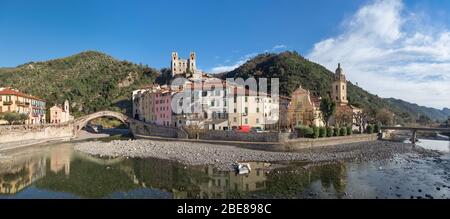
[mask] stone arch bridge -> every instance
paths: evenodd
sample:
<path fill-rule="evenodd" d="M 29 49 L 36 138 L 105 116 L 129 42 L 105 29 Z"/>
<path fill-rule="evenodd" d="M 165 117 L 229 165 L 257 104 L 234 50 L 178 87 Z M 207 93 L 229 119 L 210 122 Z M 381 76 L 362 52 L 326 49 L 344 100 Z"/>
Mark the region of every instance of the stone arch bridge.
<path fill-rule="evenodd" d="M 76 137 L 80 130 L 86 126 L 89 122 L 95 119 L 104 117 L 109 118 L 114 118 L 119 120 L 123 123 L 129 128 L 132 135 L 136 137 L 143 136 L 155 136 L 159 137 L 180 138 L 187 138 L 187 134 L 184 130 L 174 127 L 162 126 L 150 123 L 147 123 L 137 120 L 118 112 L 108 111 L 100 111 L 98 112 L 81 117 L 74 120 L 69 123 L 73 128 L 73 137 Z"/>

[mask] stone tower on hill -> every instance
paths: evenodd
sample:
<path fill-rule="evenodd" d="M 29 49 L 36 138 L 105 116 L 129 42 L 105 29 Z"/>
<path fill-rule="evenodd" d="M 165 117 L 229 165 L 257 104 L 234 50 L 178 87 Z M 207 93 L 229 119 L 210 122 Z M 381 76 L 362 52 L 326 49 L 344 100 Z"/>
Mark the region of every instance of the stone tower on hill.
<path fill-rule="evenodd" d="M 173 77 L 180 74 L 186 74 L 188 73 L 193 74 L 197 71 L 196 66 L 196 54 L 193 52 L 190 53 L 189 59 L 182 59 L 179 57 L 177 52 L 173 52 L 172 54 L 171 67 L 172 77 Z"/>

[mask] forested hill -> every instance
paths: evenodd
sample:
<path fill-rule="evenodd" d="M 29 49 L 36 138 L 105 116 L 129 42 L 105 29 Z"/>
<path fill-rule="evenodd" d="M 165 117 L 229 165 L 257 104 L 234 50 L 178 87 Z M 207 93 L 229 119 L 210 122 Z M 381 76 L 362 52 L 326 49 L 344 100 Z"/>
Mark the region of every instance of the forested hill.
<path fill-rule="evenodd" d="M 297 88 L 301 85 L 302 87 L 310 90 L 316 95 L 324 97 L 329 95 L 331 85 L 333 77 L 333 72 L 318 64 L 312 62 L 306 59 L 295 52 L 291 52 L 287 51 L 279 54 L 267 53 L 259 55 L 232 71 L 215 75 L 222 79 L 240 77 L 247 78 L 253 76 L 256 78 L 262 77 L 269 78 L 279 78 L 280 82 L 280 93 L 284 95 L 289 95 Z M 417 109 L 404 107 L 406 106 L 397 102 L 384 99 L 372 94 L 357 86 L 349 82 L 348 85 L 348 99 L 351 104 L 361 107 L 366 107 L 372 111 L 376 111 L 382 108 L 387 108 L 391 111 L 402 117 L 405 122 L 415 121 L 420 114 Z M 428 111 L 427 116 L 434 120 L 439 119 L 444 119 L 440 116 L 436 116 L 432 111 Z"/>
<path fill-rule="evenodd" d="M 131 91 L 143 85 L 153 83 L 159 72 L 146 66 L 134 64 L 127 61 L 120 61 L 102 53 L 92 51 L 88 51 L 68 57 L 42 62 L 32 62 L 21 65 L 14 68 L 4 68 L 0 69 L 0 87 L 11 87 L 47 100 L 47 105 L 51 106 L 56 103 L 61 103 L 67 98 L 70 102 L 75 115 L 77 116 L 107 109 L 124 112 L 130 109 L 130 103 Z"/>

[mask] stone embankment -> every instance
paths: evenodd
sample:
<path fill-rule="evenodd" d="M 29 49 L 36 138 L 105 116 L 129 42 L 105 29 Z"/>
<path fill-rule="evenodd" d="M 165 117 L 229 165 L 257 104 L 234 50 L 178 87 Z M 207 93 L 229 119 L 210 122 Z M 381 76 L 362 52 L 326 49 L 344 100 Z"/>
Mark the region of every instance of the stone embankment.
<path fill-rule="evenodd" d="M 329 162 L 329 161 L 358 160 L 391 159 L 395 154 L 402 153 L 412 153 L 427 156 L 437 155 L 437 153 L 416 147 L 409 144 L 384 141 L 377 141 L 361 143 L 356 143 L 334 146 L 323 147 L 295 152 L 275 152 L 245 149 L 233 146 L 209 144 L 205 143 L 146 140 L 118 140 L 109 142 L 101 142 L 95 141 L 78 143 L 75 147 L 76 150 L 92 155 L 103 157 L 111 157 L 156 158 L 176 161 L 188 165 L 212 165 L 221 170 L 230 170 L 235 162 L 254 161 L 270 162 L 281 161 Z"/>

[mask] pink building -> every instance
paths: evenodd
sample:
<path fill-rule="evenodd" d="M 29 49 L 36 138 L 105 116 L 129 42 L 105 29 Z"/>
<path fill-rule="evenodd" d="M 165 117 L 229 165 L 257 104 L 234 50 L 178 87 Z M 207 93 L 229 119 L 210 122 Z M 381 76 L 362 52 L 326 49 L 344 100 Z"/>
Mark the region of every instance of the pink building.
<path fill-rule="evenodd" d="M 156 117 L 156 124 L 161 125 L 168 126 L 172 126 L 172 110 L 171 106 L 172 96 L 172 92 L 168 90 L 163 90 L 163 91 L 156 93 L 155 96 L 154 112 Z"/>

